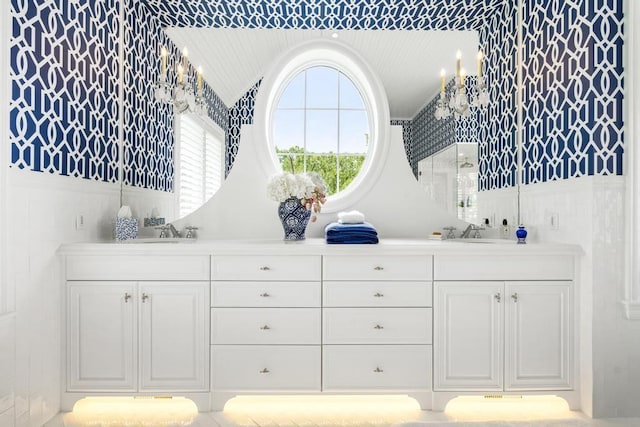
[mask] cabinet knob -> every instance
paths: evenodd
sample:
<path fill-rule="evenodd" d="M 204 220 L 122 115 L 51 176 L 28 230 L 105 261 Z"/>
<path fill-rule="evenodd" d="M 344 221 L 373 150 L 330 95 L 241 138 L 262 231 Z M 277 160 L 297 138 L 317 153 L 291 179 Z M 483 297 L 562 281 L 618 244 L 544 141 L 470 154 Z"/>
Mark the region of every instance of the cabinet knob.
<path fill-rule="evenodd" d="M 499 292 L 495 294 L 494 297 L 499 304 L 501 301 L 501 293 Z"/>
<path fill-rule="evenodd" d="M 142 296 L 142 302 L 145 303 L 149 298 L 149 296 L 145 293 L 143 293 Z"/>
<path fill-rule="evenodd" d="M 267 266 L 264 266 L 260 267 L 260 270 L 263 271 L 269 271 L 270 269 L 271 268 Z"/>
<path fill-rule="evenodd" d="M 261 292 L 260 297 L 270 297 L 270 294 L 266 292 L 262 293 Z"/>
<path fill-rule="evenodd" d="M 131 299 L 131 295 L 129 293 L 125 293 L 124 298 L 124 302 L 126 303 Z"/>
<path fill-rule="evenodd" d="M 513 301 L 517 303 L 518 301 L 518 295 L 519 294 L 515 293 L 511 295 L 511 297 L 513 300 Z"/>
<path fill-rule="evenodd" d="M 380 367 L 376 367 L 374 371 L 372 372 L 376 373 L 380 373 L 384 372 L 384 370 L 379 368 Z"/>
<path fill-rule="evenodd" d="M 373 328 L 379 330 L 384 329 L 384 327 L 378 324 L 375 324 L 377 325 Z"/>
<path fill-rule="evenodd" d="M 267 325 L 265 325 L 259 328 L 262 330 L 268 330 L 272 329 Z"/>
<path fill-rule="evenodd" d="M 271 372 L 266 368 L 265 368 L 261 370 L 260 373 L 261 374 L 267 374 Z"/>
<path fill-rule="evenodd" d="M 372 296 L 376 297 L 384 297 L 384 294 L 377 292 L 377 293 Z"/>
<path fill-rule="evenodd" d="M 378 266 L 374 267 L 374 270 L 379 271 L 385 270 L 384 269 L 384 267 Z"/>

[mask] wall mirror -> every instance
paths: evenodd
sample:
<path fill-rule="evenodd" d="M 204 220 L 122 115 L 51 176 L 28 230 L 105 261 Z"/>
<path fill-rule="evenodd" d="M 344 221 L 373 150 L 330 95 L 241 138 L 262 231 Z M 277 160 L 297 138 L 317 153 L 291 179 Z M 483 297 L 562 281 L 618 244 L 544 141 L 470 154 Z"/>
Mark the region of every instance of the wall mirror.
<path fill-rule="evenodd" d="M 425 190 L 425 197 L 432 197 L 446 210 L 466 221 L 480 223 L 490 216 L 490 208 L 483 209 L 482 204 L 490 190 L 514 188 L 516 172 L 515 85 L 504 81 L 505 74 L 515 82 L 515 36 L 511 33 L 505 40 L 499 36 L 506 31 L 491 31 L 491 24 L 482 31 L 427 30 L 319 30 L 168 27 L 163 30 L 178 48 L 188 46 L 191 63 L 203 65 L 205 80 L 230 109 L 244 102 L 250 111 L 251 96 L 273 59 L 291 47 L 304 41 L 322 38 L 336 39 L 354 49 L 369 63 L 384 85 L 389 101 L 392 123 L 403 126 L 403 138 L 409 167 Z M 482 111 L 473 111 L 470 118 L 435 119 L 433 110 L 440 92 L 442 68 L 446 70 L 447 89 L 451 88 L 456 66 L 456 52 L 460 50 L 463 68 L 468 70 L 468 82 L 475 81 L 478 48 L 483 45 L 487 55 L 484 65 L 491 103 Z M 496 16 L 494 26 L 503 25 L 504 16 Z M 501 11 L 510 19 L 514 11 Z"/>

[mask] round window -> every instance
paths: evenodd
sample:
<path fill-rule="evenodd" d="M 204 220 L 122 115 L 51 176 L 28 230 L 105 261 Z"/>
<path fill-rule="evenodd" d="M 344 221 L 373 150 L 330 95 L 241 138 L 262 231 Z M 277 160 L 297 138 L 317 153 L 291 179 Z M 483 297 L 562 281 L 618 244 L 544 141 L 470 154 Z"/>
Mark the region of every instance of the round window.
<path fill-rule="evenodd" d="M 293 47 L 279 58 L 264 76 L 255 100 L 254 126 L 257 132 L 256 157 L 268 176 L 281 171 L 299 173 L 312 171 L 321 174 L 328 186 L 329 196 L 322 212 L 334 212 L 352 207 L 372 189 L 381 173 L 389 144 L 389 113 L 388 102 L 382 84 L 363 59 L 349 47 L 335 41 L 313 40 Z"/>
<path fill-rule="evenodd" d="M 282 170 L 289 173 L 317 172 L 322 176 L 327 184 L 329 196 L 335 195 L 346 189 L 356 178 L 362 169 L 370 149 L 371 126 L 368 112 L 362 95 L 352 80 L 336 68 L 325 66 L 314 66 L 305 69 L 292 77 L 284 87 L 277 102 L 272 118 L 272 141 Z"/>

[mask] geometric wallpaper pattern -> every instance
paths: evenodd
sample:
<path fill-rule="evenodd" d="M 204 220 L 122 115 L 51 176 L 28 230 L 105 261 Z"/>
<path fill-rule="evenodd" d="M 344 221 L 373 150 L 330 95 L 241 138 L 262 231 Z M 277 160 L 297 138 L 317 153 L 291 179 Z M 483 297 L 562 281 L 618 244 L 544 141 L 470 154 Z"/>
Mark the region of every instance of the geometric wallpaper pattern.
<path fill-rule="evenodd" d="M 257 83 L 252 86 L 236 103 L 228 112 L 228 130 L 226 134 L 225 165 L 225 177 L 230 172 L 238 152 L 240 142 L 241 130 L 242 125 L 247 124 L 252 124 L 254 111 L 255 99 L 262 80 L 260 79 Z"/>
<path fill-rule="evenodd" d="M 118 146 L 119 108 L 118 35 L 120 3 L 116 0 L 104 0 L 88 2 L 69 1 L 65 2 L 46 0 L 23 1 L 11 0 L 12 25 L 10 75 L 11 80 L 10 123 L 11 167 L 108 182 L 118 182 L 119 159 Z"/>
<path fill-rule="evenodd" d="M 419 30 L 436 29 L 478 30 L 481 48 L 486 52 L 485 72 L 492 104 L 478 115 L 478 126 L 466 129 L 465 140 L 477 135 L 479 142 L 479 190 L 486 190 L 516 185 L 516 14 L 513 0 L 433 0 L 418 2 L 411 0 L 228 0 L 220 3 L 207 0 L 97 0 L 91 1 L 11 0 L 12 26 L 10 74 L 12 82 L 10 137 L 12 167 L 108 182 L 119 182 L 119 132 L 123 133 L 124 184 L 168 191 L 173 189 L 173 137 L 171 109 L 154 102 L 151 82 L 155 82 L 159 69 L 158 48 L 165 44 L 177 58 L 177 48 L 170 43 L 162 28 L 171 25 L 240 28 L 359 29 Z M 551 0 L 525 0 L 523 14 L 523 183 L 531 183 L 594 174 L 622 174 L 623 137 L 622 110 L 623 71 L 622 66 L 623 21 L 622 0 L 593 0 L 562 2 Z M 205 87 L 210 117 L 227 132 L 227 173 L 236 157 L 240 126 L 251 121 L 256 85 L 230 109 L 224 105 L 210 87 Z M 420 126 L 414 122 L 403 126 L 404 136 L 412 135 L 414 149 Z M 124 72 L 120 77 L 119 36 L 123 34 Z M 123 78 L 124 108 L 121 118 L 118 98 Z M 120 29 L 119 10 L 124 7 L 125 23 Z M 406 151 L 413 164 L 421 153 Z M 176 79 L 170 70 L 168 79 Z"/>
<path fill-rule="evenodd" d="M 412 136 L 412 156 L 410 162 L 414 175 L 418 178 L 418 162 L 423 159 L 436 153 L 454 143 L 480 143 L 479 135 L 481 128 L 478 118 L 481 114 L 477 108 L 472 108 L 468 118 L 450 116 L 445 119 L 435 120 L 435 111 L 440 98 L 439 93 L 417 114 L 411 122 Z M 465 86 L 469 97 L 475 87 L 477 79 L 474 75 L 465 79 Z M 449 94 L 456 85 L 453 79 L 446 84 L 446 93 Z"/>
<path fill-rule="evenodd" d="M 523 73 L 524 92 L 523 127 L 523 171 L 522 182 L 526 184 L 590 175 L 621 175 L 623 162 L 623 117 L 622 113 L 623 81 L 622 55 L 623 43 L 623 0 L 558 2 L 548 1 L 527 2 L 524 11 L 524 50 Z"/>

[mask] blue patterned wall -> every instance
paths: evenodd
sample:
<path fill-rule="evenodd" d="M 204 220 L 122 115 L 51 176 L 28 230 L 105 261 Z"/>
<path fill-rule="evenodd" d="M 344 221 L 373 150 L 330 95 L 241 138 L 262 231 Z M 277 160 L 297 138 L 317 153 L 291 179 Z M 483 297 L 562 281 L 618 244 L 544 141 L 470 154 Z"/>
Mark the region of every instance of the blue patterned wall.
<path fill-rule="evenodd" d="M 169 82 L 175 85 L 177 81 L 176 68 L 180 55 L 179 49 L 167 36 L 160 24 L 142 2 L 135 0 L 125 0 L 126 20 L 124 27 L 124 85 L 125 89 L 123 130 L 124 136 L 123 147 L 123 183 L 127 185 L 155 190 L 172 191 L 174 178 L 173 153 L 174 144 L 173 125 L 174 114 L 170 106 L 157 103 L 154 98 L 153 83 L 157 81 L 161 64 L 159 57 L 160 47 L 165 46 L 168 50 L 167 77 Z M 203 85 L 203 91 L 208 104 L 209 117 L 226 132 L 228 125 L 228 109 L 205 81 Z M 184 76 L 190 76 L 190 82 L 195 92 L 196 86 L 196 71 L 192 65 L 188 63 L 188 71 Z"/>
<path fill-rule="evenodd" d="M 118 145 L 119 120 L 123 119 L 124 149 L 124 184 L 168 191 L 173 188 L 173 157 L 172 112 L 154 101 L 149 83 L 156 80 L 159 66 L 157 50 L 164 43 L 177 53 L 160 28 L 170 25 L 247 28 L 274 28 L 397 29 L 414 30 L 439 29 L 478 30 L 482 49 L 487 52 L 486 73 L 491 94 L 491 107 L 479 116 L 479 189 L 486 190 L 515 185 L 516 75 L 516 17 L 513 2 L 505 0 L 436 0 L 425 2 L 387 0 L 372 2 L 361 0 L 290 0 L 275 2 L 260 0 L 229 0 L 221 3 L 204 0 L 98 0 L 92 1 L 68 0 L 59 4 L 50 0 L 12 1 L 11 84 L 11 167 L 117 183 L 119 170 Z M 622 55 L 622 0 L 587 0 L 580 2 L 561 2 L 550 0 L 524 0 L 524 78 L 523 183 L 530 183 L 596 174 L 622 174 L 623 137 L 621 108 L 623 84 Z M 229 110 L 210 88 L 206 88 L 211 117 L 228 133 L 227 172 L 236 157 L 240 125 L 251 122 L 255 87 Z M 124 35 L 124 117 L 119 117 L 119 32 Z M 124 29 L 118 26 L 119 7 L 125 7 Z M 404 134 L 415 136 L 420 127 L 413 123 Z M 412 161 L 420 154 L 407 152 Z"/>
<path fill-rule="evenodd" d="M 226 136 L 225 165 L 225 177 L 229 174 L 235 160 L 239 148 L 241 127 L 245 124 L 253 124 L 253 119 L 255 99 L 261 82 L 261 79 L 255 84 L 236 103 L 233 107 L 229 109 L 228 116 L 228 130 Z"/>
<path fill-rule="evenodd" d="M 590 175 L 622 175 L 623 155 L 623 117 L 622 113 L 623 81 L 622 53 L 623 43 L 623 0 L 594 0 L 578 2 L 559 2 L 547 0 L 526 1 L 524 12 L 524 43 L 523 80 L 524 85 L 523 132 L 523 171 L 522 182 L 526 184 Z"/>
<path fill-rule="evenodd" d="M 12 90 L 10 106 L 11 167 L 109 182 L 118 182 L 119 157 L 118 148 L 119 107 L 118 38 L 119 27 L 118 18 L 120 5 L 117 0 L 102 0 L 89 2 L 71 1 L 60 3 L 47 0 L 20 1 L 11 0 L 12 25 L 10 74 Z"/>
<path fill-rule="evenodd" d="M 395 120 L 391 119 L 390 124 L 393 126 L 402 126 L 404 148 L 407 159 L 410 165 L 412 164 L 413 153 L 412 155 L 413 147 L 412 122 L 411 120 Z"/>
<path fill-rule="evenodd" d="M 477 109 L 473 109 L 469 117 L 464 118 L 451 116 L 445 119 L 435 120 L 435 111 L 441 95 L 437 95 L 411 120 L 412 136 L 412 146 L 410 162 L 414 175 L 418 177 L 418 162 L 423 159 L 436 153 L 454 143 L 481 143 L 480 138 L 481 126 L 478 120 L 480 114 Z M 472 91 L 478 79 L 474 76 L 466 79 L 467 88 Z M 451 92 L 455 84 L 454 79 L 447 83 L 446 89 L 447 93 Z"/>

